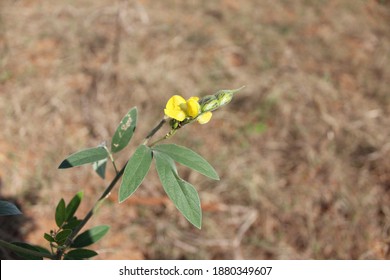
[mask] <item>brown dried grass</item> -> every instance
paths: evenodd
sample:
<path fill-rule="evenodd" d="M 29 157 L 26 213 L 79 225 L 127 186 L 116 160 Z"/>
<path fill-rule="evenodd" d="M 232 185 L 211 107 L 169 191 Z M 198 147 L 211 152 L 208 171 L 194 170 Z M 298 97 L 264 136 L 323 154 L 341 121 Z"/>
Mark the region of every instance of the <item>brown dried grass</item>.
<path fill-rule="evenodd" d="M 203 229 L 199 231 L 190 226 L 166 198 L 154 170 L 132 199 L 118 206 L 115 194 L 90 225 L 106 223 L 112 226 L 110 233 L 96 247 L 103 259 L 353 259 L 388 259 L 390 255 L 390 93 L 390 46 L 389 5 L 384 1 L 295 1 L 289 5 L 284 1 L 116 1 L 16 1 L 2 0 L 0 4 L 0 170 L 2 196 L 18 198 L 26 216 L 34 220 L 34 228 L 23 233 L 26 241 L 44 245 L 43 233 L 54 227 L 53 210 L 60 197 L 68 199 L 81 188 L 86 192 L 81 215 L 86 211 L 113 175 L 111 170 L 105 183 L 87 168 L 62 171 L 56 169 L 64 157 L 77 150 L 109 140 L 122 116 L 133 106 L 138 106 L 140 120 L 133 143 L 119 159 L 122 164 L 149 130 L 161 117 L 166 100 L 173 94 L 187 96 L 210 94 L 220 89 L 247 86 L 229 106 L 215 113 L 209 125 L 186 127 L 171 141 L 193 148 L 209 160 L 220 174 L 221 182 L 212 182 L 186 169 L 181 169 L 182 175 L 196 186 L 200 193 L 204 211 Z"/>

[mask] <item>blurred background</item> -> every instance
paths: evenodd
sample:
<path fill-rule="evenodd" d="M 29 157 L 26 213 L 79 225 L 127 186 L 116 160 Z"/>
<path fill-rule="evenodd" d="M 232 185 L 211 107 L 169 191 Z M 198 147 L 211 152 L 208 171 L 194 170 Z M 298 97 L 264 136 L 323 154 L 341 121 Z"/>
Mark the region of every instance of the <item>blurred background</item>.
<path fill-rule="evenodd" d="M 118 157 L 118 166 L 122 165 L 150 130 L 162 117 L 166 102 L 171 95 L 200 96 L 247 85 L 230 104 L 214 113 L 212 120 L 206 125 L 193 124 L 185 127 L 169 141 L 195 150 L 213 165 L 221 177 L 220 181 L 212 181 L 186 168 L 179 168 L 180 175 L 199 190 L 203 211 L 203 228 L 199 230 L 190 225 L 167 199 L 153 167 L 142 185 L 130 199 L 119 205 L 117 201 L 117 188 L 88 227 L 103 224 L 111 225 L 110 233 L 93 247 L 99 251 L 98 259 L 390 259 L 390 3 L 386 0 L 295 0 L 242 1 L 226 0 L 201 1 L 101 0 L 0 0 L 0 197 L 18 203 L 25 216 L 1 218 L 0 237 L 7 240 L 21 240 L 46 247 L 43 233 L 55 229 L 54 210 L 62 196 L 67 202 L 79 190 L 86 192 L 78 217 L 83 217 L 113 177 L 114 171 L 109 166 L 106 180 L 101 180 L 88 166 L 65 170 L 56 169 L 62 160 L 75 151 L 109 141 L 121 119 L 131 107 L 137 106 L 139 111 L 138 127 L 131 143 Z M 2 258 L 9 258 L 9 254 L 1 249 Z"/>

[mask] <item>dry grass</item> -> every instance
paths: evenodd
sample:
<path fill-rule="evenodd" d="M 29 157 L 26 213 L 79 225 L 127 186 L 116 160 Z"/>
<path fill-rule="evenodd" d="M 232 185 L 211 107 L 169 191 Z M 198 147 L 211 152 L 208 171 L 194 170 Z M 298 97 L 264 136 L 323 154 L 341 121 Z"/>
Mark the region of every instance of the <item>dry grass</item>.
<path fill-rule="evenodd" d="M 203 229 L 199 231 L 189 225 L 166 198 L 154 170 L 129 202 L 118 205 L 115 194 L 90 225 L 109 224 L 112 228 L 109 235 L 97 245 L 102 259 L 233 259 L 390 259 L 390 45 L 390 2 L 372 0 L 280 1 L 109 1 L 105 0 L 45 1 L 41 0 L 21 1 L 1 0 L 0 7 L 0 175 L 2 197 L 18 199 L 29 221 L 20 234 L 29 242 L 44 245 L 43 232 L 54 228 L 53 210 L 60 197 L 68 199 L 80 189 L 86 191 L 81 216 L 94 201 L 113 175 L 112 170 L 104 183 L 88 168 L 61 171 L 56 168 L 64 157 L 77 150 L 109 140 L 122 116 L 133 106 L 139 107 L 140 120 L 134 142 L 118 160 L 122 163 L 148 131 L 161 117 L 166 100 L 175 92 L 187 96 L 210 94 L 220 89 L 247 86 L 230 105 L 216 113 L 209 125 L 186 127 L 171 141 L 193 148 L 209 160 L 219 173 L 222 181 L 214 183 L 184 168 L 181 174 L 199 189 L 204 211 Z M 1 236 L 9 234 L 3 217 Z"/>

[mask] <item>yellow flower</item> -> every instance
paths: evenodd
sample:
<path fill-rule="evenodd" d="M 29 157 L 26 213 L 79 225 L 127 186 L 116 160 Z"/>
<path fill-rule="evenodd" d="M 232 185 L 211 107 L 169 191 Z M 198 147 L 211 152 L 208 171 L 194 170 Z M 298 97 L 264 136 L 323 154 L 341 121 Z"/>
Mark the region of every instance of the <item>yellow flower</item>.
<path fill-rule="evenodd" d="M 179 121 L 183 121 L 186 117 L 186 113 L 181 107 L 182 104 L 186 104 L 186 102 L 184 98 L 178 95 L 173 95 L 168 101 L 164 110 L 165 115 Z"/>
<path fill-rule="evenodd" d="M 192 97 L 187 100 L 185 105 L 181 106 L 183 107 L 183 109 L 188 113 L 186 114 L 192 118 L 194 118 L 198 116 L 200 112 L 200 106 L 198 102 L 199 98 L 197 97 Z"/>
<path fill-rule="evenodd" d="M 201 111 L 201 107 L 199 103 L 199 97 L 190 97 L 187 101 L 182 97 L 178 95 L 173 95 L 168 101 L 164 110 L 165 115 L 178 121 L 183 121 L 187 118 L 193 119 L 197 118 L 198 122 L 202 124 L 207 123 L 211 119 L 212 113 L 208 112 L 200 115 Z"/>

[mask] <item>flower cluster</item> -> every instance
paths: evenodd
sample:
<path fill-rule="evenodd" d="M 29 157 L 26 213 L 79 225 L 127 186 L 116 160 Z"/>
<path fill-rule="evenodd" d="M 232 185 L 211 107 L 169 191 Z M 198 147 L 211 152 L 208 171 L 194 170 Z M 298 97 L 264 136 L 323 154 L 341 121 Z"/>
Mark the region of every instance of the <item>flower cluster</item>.
<path fill-rule="evenodd" d="M 204 124 L 208 122 L 211 118 L 212 114 L 211 112 L 202 112 L 198 97 L 190 97 L 187 101 L 182 97 L 178 95 L 173 95 L 168 101 L 164 110 L 165 115 L 171 118 L 181 122 L 188 118 L 192 120 L 192 119 L 196 119 L 200 124 Z"/>
<path fill-rule="evenodd" d="M 182 96 L 176 95 L 172 96 L 168 101 L 164 110 L 165 115 L 171 118 L 175 127 L 171 126 L 174 128 L 178 125 L 183 125 L 188 123 L 196 119 L 200 124 L 204 124 L 209 122 L 212 116 L 212 112 L 220 107 L 229 103 L 232 99 L 234 94 L 243 88 L 243 87 L 233 90 L 219 90 L 216 94 L 212 95 L 207 95 L 200 99 L 197 97 L 191 97 L 186 101 Z"/>

